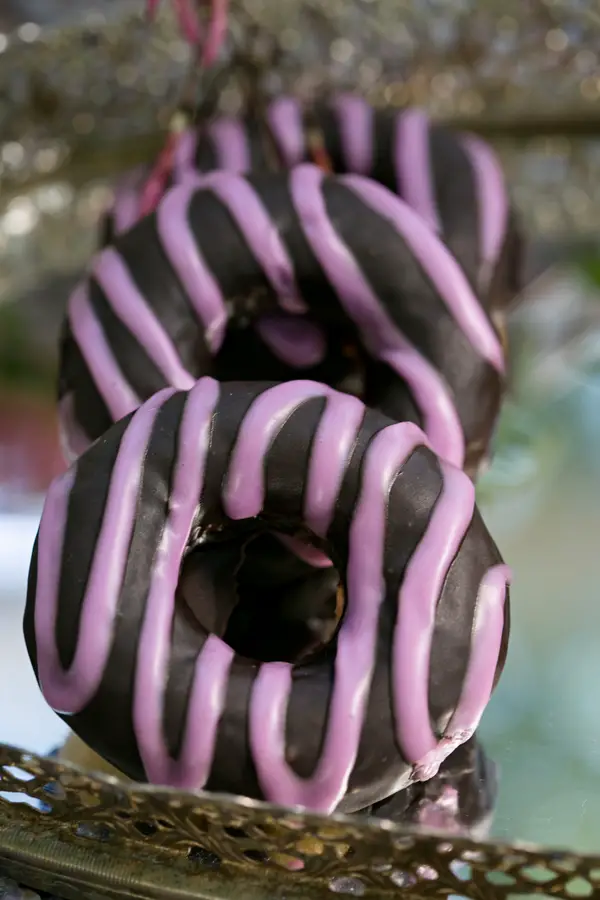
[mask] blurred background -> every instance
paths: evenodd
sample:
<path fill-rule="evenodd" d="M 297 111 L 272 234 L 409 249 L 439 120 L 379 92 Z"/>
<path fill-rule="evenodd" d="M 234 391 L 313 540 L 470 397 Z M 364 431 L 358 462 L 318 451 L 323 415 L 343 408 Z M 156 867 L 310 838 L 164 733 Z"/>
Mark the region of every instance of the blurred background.
<path fill-rule="evenodd" d="M 564 98 L 553 127 L 559 137 L 522 136 L 524 101 L 513 116 L 501 96 L 498 105 L 505 122 L 497 141 L 506 151 L 507 168 L 531 236 L 526 297 L 510 321 L 513 356 L 510 396 L 502 417 L 493 465 L 480 485 L 480 501 L 489 526 L 514 572 L 512 641 L 505 673 L 484 720 L 483 732 L 488 751 L 501 767 L 501 790 L 493 834 L 503 837 L 600 852 L 600 719 L 597 693 L 600 679 L 600 256 L 595 249 L 600 212 L 598 181 L 590 177 L 592 161 L 600 162 L 600 134 L 596 142 L 591 105 L 574 124 L 567 113 L 574 107 Z M 53 409 L 56 334 L 69 290 L 97 241 L 97 221 L 110 196 L 111 172 L 120 161 L 118 134 L 114 131 L 108 164 L 89 161 L 83 136 L 93 136 L 108 101 L 96 98 L 96 122 L 67 136 L 64 121 L 75 122 L 80 96 L 57 93 L 58 105 L 52 117 L 44 117 L 24 85 L 20 94 L 12 83 L 0 90 L 0 105 L 8 129 L 0 142 L 0 741 L 46 753 L 62 740 L 65 728 L 43 703 L 27 661 L 20 630 L 29 558 L 47 483 L 62 468 Z M 0 76 L 4 51 L 24 60 L 31 83 L 41 57 L 29 52 L 38 34 L 23 26 L 59 24 L 74 11 L 70 0 L 3 0 L 0 16 Z M 552 37 L 557 55 L 552 77 L 559 80 L 561 59 L 567 71 L 579 53 L 578 100 L 596 100 L 589 79 L 597 78 L 599 46 L 585 44 L 585 36 L 553 22 L 545 24 L 545 53 L 550 31 L 563 33 L 573 53 L 563 59 L 560 34 Z M 162 120 L 160 105 L 150 103 L 145 86 L 135 85 L 140 121 L 155 122 L 144 146 L 151 146 Z M 173 84 L 186 56 L 176 40 L 161 44 L 164 85 Z M 469 113 L 472 127 L 499 127 L 480 107 L 458 106 L 459 114 Z M 27 131 L 14 134 L 16 109 L 22 130 L 30 120 L 37 151 L 28 158 Z M 57 67 L 71 65 L 77 48 L 72 40 L 67 51 L 61 43 Z M 521 3 L 513 23 L 535 14 L 536 4 Z M 136 131 L 130 121 L 121 127 L 124 142 Z M 431 59 L 442 67 L 449 61 L 439 48 Z M 512 57 L 512 69 L 520 69 L 522 89 L 524 61 Z M 130 6 L 114 0 L 103 11 Z M 20 28 L 17 40 L 1 40 Z M 578 132 L 572 140 L 560 130 Z M 515 32 L 504 20 L 504 34 Z"/>

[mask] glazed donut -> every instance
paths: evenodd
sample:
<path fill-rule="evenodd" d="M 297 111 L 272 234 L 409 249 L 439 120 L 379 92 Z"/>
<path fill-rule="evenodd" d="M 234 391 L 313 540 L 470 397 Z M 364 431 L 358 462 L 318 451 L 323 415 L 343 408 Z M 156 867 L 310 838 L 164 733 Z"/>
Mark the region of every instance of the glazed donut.
<path fill-rule="evenodd" d="M 295 166 L 305 161 L 321 161 L 331 172 L 365 174 L 399 194 L 442 238 L 464 270 L 506 344 L 504 312 L 521 291 L 521 239 L 507 195 L 501 167 L 492 149 L 480 138 L 432 124 L 423 110 L 374 110 L 362 97 L 341 93 L 328 102 L 305 110 L 294 97 L 280 97 L 268 103 L 263 119 L 219 117 L 178 134 L 171 135 L 154 168 L 129 173 L 117 187 L 114 207 L 104 224 L 104 244 L 152 211 L 169 187 L 189 180 L 195 173 L 221 169 L 240 174 Z M 285 378 L 297 377 L 297 369 L 307 366 L 293 351 L 294 346 L 332 349 L 325 336 L 319 336 L 315 323 L 297 324 L 284 315 L 269 323 L 258 337 L 265 367 L 272 353 L 293 369 Z M 390 393 L 385 370 L 380 369 L 372 374 L 377 391 Z M 267 371 L 266 378 L 281 380 L 281 371 Z M 321 380 L 319 373 L 305 372 L 307 376 Z"/>
<path fill-rule="evenodd" d="M 473 484 L 464 473 L 434 456 L 417 425 L 395 423 L 353 398 L 312 382 L 219 384 L 206 376 L 189 391 L 163 390 L 114 426 L 50 487 L 32 557 L 24 626 L 29 655 L 45 698 L 88 746 L 129 777 L 196 790 L 202 787 L 326 812 L 358 810 L 386 798 L 412 782 L 432 778 L 449 754 L 473 735 L 504 663 L 508 638 L 508 572 L 475 507 Z M 251 636 L 244 657 L 226 643 L 242 585 L 251 593 L 253 577 L 242 572 L 248 546 L 274 529 L 312 543 L 330 556 L 337 568 L 321 570 L 322 604 L 331 606 L 342 585 L 344 607 L 336 637 L 320 649 L 296 652 L 294 660 L 260 661 L 251 651 Z M 295 581 L 276 589 L 279 606 L 295 605 Z M 261 579 L 252 601 L 266 619 Z"/>
<path fill-rule="evenodd" d="M 498 334 L 453 257 L 413 210 L 381 186 L 360 176 L 327 177 L 316 166 L 302 165 L 288 173 L 245 177 L 217 171 L 169 191 L 154 215 L 146 218 L 98 255 L 87 278 L 71 296 L 63 337 L 59 393 L 63 433 L 74 454 L 158 390 L 168 386 L 188 390 L 200 376 L 211 373 L 214 356 L 222 346 L 229 321 L 244 316 L 255 319 L 277 309 L 292 316 L 308 314 L 336 332 L 340 348 L 347 337 L 362 344 L 377 364 L 366 378 L 364 399 L 397 421 L 412 420 L 423 426 L 436 453 L 474 475 L 488 444 L 498 412 L 503 388 L 504 355 Z M 244 359 L 239 359 L 240 378 L 248 377 Z"/>
<path fill-rule="evenodd" d="M 461 266 L 489 312 L 502 312 L 515 298 L 522 288 L 521 238 L 506 189 L 502 168 L 492 148 L 478 136 L 458 132 L 432 122 L 422 109 L 377 110 L 358 95 L 339 94 L 326 103 L 304 108 L 299 101 L 287 95 L 268 102 L 263 120 L 222 116 L 171 136 L 157 166 L 141 173 L 135 172 L 118 185 L 113 213 L 109 218 L 110 234 L 116 234 L 152 210 L 165 190 L 195 174 L 220 169 L 242 174 L 320 161 L 333 173 L 365 175 L 389 188 L 407 202 L 444 241 Z"/>

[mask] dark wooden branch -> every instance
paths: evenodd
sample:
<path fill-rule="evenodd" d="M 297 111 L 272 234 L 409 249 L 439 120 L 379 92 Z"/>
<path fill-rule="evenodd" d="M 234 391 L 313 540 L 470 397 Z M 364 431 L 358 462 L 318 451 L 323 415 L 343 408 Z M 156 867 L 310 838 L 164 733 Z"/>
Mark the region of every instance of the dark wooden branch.
<path fill-rule="evenodd" d="M 453 127 L 470 130 L 494 138 L 527 139 L 538 136 L 552 136 L 582 138 L 600 138 L 600 110 L 597 106 L 593 111 L 558 114 L 538 115 L 532 112 L 499 117 L 483 116 L 464 118 L 452 118 L 446 121 Z"/>

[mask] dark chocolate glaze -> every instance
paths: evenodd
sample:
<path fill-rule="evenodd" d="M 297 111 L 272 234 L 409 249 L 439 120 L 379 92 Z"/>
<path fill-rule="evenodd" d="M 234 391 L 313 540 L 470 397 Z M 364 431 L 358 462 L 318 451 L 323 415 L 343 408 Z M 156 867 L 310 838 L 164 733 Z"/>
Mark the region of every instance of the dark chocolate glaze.
<path fill-rule="evenodd" d="M 444 761 L 437 775 L 428 782 L 414 784 L 381 802 L 361 811 L 362 814 L 390 820 L 405 827 L 430 829 L 443 832 L 453 836 L 484 838 L 487 834 L 497 799 L 498 781 L 496 765 L 487 755 L 477 737 L 473 737 Z"/>
<path fill-rule="evenodd" d="M 46 698 L 85 743 L 128 776 L 291 803 L 288 788 L 269 781 L 269 737 L 256 731 L 257 684 L 267 667 L 249 656 L 233 656 L 206 774 L 199 782 L 190 775 L 160 774 L 144 725 L 134 721 L 134 694 L 142 705 L 155 694 L 139 654 L 153 580 L 161 569 L 156 555 L 181 501 L 174 499 L 184 470 L 188 485 L 204 472 L 202 492 L 192 501 L 195 511 L 182 554 L 159 706 L 162 712 L 161 736 L 174 767 L 182 756 L 194 674 L 209 633 L 225 635 L 241 605 L 241 586 L 261 593 L 278 579 L 275 601 L 282 621 L 309 600 L 330 610 L 338 579 L 328 570 L 308 577 L 300 560 L 292 573 L 287 557 L 278 571 L 268 532 L 301 533 L 311 523 L 315 473 L 322 478 L 330 464 L 316 436 L 324 425 L 341 410 L 352 416 L 357 431 L 339 470 L 341 479 L 327 528 L 314 540 L 332 558 L 349 600 L 338 635 L 323 648 L 294 666 L 285 722 L 285 758 L 297 776 L 311 778 L 323 751 L 333 693 L 349 676 L 333 667 L 361 601 L 366 611 L 356 580 L 357 552 L 377 566 L 374 584 L 383 594 L 374 632 L 374 664 L 357 744 L 348 781 L 338 772 L 334 788 L 298 794 L 305 806 L 353 811 L 380 801 L 415 780 L 430 778 L 454 746 L 470 738 L 488 697 L 467 698 L 481 683 L 468 668 L 476 657 L 484 660 L 490 689 L 503 667 L 508 637 L 508 589 L 503 611 L 496 588 L 480 593 L 480 586 L 501 567 L 499 553 L 474 506 L 473 489 L 466 475 L 438 460 L 413 424 L 398 425 L 355 400 L 306 381 L 276 386 L 246 382 L 220 385 L 203 378 L 191 392 L 166 392 L 110 428 L 50 490 L 31 564 L 24 627 L 27 649 Z M 427 552 L 436 561 L 451 552 L 434 606 L 435 623 L 417 639 L 431 641 L 424 696 L 432 729 L 440 743 L 422 759 L 409 747 L 419 735 L 402 724 L 421 677 L 415 667 L 410 683 L 398 686 L 393 635 L 409 623 L 411 598 L 397 603 L 407 581 L 416 577 L 421 586 L 430 573 Z M 378 519 L 352 544 L 359 508 L 379 498 L 384 531 L 380 562 L 369 548 Z M 131 530 L 108 527 L 111 484 L 125 465 L 128 481 L 112 502 L 121 517 L 131 502 Z M 230 482 L 256 465 L 263 472 L 264 490 L 257 517 L 249 497 L 255 482 L 233 488 Z M 190 412 L 209 402 L 212 410 L 204 437 L 190 445 Z M 114 614 L 89 608 L 93 570 L 104 597 L 114 590 Z M 58 598 L 54 631 L 43 625 L 53 590 Z M 55 583 L 50 567 L 52 543 L 63 538 Z M 97 671 L 98 642 L 109 628 L 106 663 Z M 483 657 L 476 644 L 490 626 L 493 640 Z M 82 677 L 65 688 L 66 671 L 76 662 Z M 125 550 L 123 575 L 114 582 L 116 559 Z M 84 637 L 84 603 L 95 627 Z M 375 462 L 384 447 L 395 468 Z M 359 629 L 363 649 L 368 648 L 367 625 Z M 139 485 L 131 501 L 126 497 L 133 477 Z M 309 596 L 298 596 L 298 585 L 310 585 Z M 268 731 L 269 706 L 260 719 Z M 462 725 L 455 734 L 451 729 L 456 715 Z M 262 427 L 272 434 L 263 447 Z M 58 656 L 53 670 L 50 661 L 55 645 Z M 191 559 L 191 581 L 184 575 Z M 264 409 L 263 426 L 255 418 Z M 491 612 L 495 626 L 483 620 Z"/>
<path fill-rule="evenodd" d="M 523 287 L 521 230 L 512 208 L 509 213 L 501 249 L 492 277 L 484 289 L 479 278 L 482 262 L 481 219 L 484 212 L 478 193 L 474 163 L 465 134 L 427 120 L 419 110 L 371 109 L 367 102 L 356 96 L 338 95 L 314 107 L 300 108 L 298 103 L 290 98 L 274 101 L 267 115 L 271 136 L 276 148 L 283 148 L 275 109 L 279 101 L 299 108 L 296 115 L 301 117 L 304 140 L 296 154 L 279 157 L 291 164 L 315 161 L 309 135 L 317 133 L 332 171 L 341 174 L 358 172 L 351 149 L 352 135 L 345 132 L 345 125 L 362 112 L 363 122 L 355 127 L 369 147 L 358 173 L 373 179 L 411 203 L 410 181 L 421 174 L 430 182 L 431 200 L 438 218 L 436 225 L 441 237 L 460 264 L 489 312 L 504 310 L 513 302 Z M 414 116 L 421 117 L 424 136 L 423 155 L 413 154 L 405 166 L 399 165 L 402 122 Z"/>

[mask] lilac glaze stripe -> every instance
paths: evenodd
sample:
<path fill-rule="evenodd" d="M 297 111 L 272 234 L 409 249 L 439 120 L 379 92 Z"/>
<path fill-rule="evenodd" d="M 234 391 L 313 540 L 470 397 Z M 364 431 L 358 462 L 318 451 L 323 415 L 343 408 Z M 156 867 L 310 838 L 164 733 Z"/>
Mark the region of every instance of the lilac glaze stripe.
<path fill-rule="evenodd" d="M 480 279 L 484 287 L 488 287 L 493 271 L 499 260 L 508 226 L 509 204 L 502 168 L 492 148 L 484 141 L 473 135 L 463 135 L 460 140 L 471 162 L 475 176 L 477 197 L 478 201 L 481 263 Z"/>
<path fill-rule="evenodd" d="M 233 521 L 258 516 L 263 507 L 265 486 L 264 481 L 263 458 L 277 434 L 290 416 L 303 402 L 312 398 L 327 397 L 333 393 L 332 388 L 310 381 L 283 382 L 265 391 L 253 402 L 240 427 L 225 479 L 222 497 L 225 512 Z"/>
<path fill-rule="evenodd" d="M 38 579 L 35 607 L 35 627 L 39 681 L 46 700 L 55 711 L 70 714 L 78 713 L 87 705 L 99 688 L 109 655 L 120 591 L 126 567 L 142 473 L 141 465 L 158 410 L 174 392 L 168 389 L 154 396 L 135 413 L 124 434 L 110 482 L 108 497 L 81 608 L 81 617 L 74 660 L 68 670 L 63 670 L 56 642 L 61 549 L 66 522 L 69 493 L 75 477 L 74 468 L 51 486 L 40 527 L 40 568 L 46 575 Z"/>
<path fill-rule="evenodd" d="M 206 454 L 209 445 L 212 419 L 219 397 L 219 384 L 205 377 L 189 393 L 181 422 L 169 516 L 153 564 L 153 574 L 147 599 L 137 658 L 133 707 L 134 730 L 147 777 L 151 782 L 190 789 L 202 788 L 208 777 L 213 758 L 218 722 L 225 705 L 229 669 L 234 655 L 232 650 L 215 636 L 208 641 L 198 656 L 187 714 L 181 756 L 177 761 L 170 756 L 163 729 L 164 695 L 168 676 L 175 594 L 179 578 L 181 563 L 198 509 L 204 481 Z M 140 460 L 132 460 L 132 464 L 140 465 Z"/>
<path fill-rule="evenodd" d="M 139 220 L 140 212 L 141 185 L 149 173 L 147 169 L 139 167 L 125 175 L 117 184 L 115 188 L 115 198 L 112 214 L 116 235 L 128 230 Z"/>
<path fill-rule="evenodd" d="M 307 313 L 308 307 L 299 292 L 296 282 L 293 263 L 282 240 L 276 223 L 270 216 L 257 193 L 246 180 L 230 172 L 214 171 L 205 175 L 198 176 L 197 183 L 199 188 L 211 190 L 226 207 L 241 231 L 245 240 L 278 297 L 279 304 L 284 311 L 293 314 Z"/>
<path fill-rule="evenodd" d="M 372 106 L 359 96 L 344 93 L 336 96 L 333 100 L 332 106 L 337 118 L 340 131 L 345 162 L 347 170 L 362 175 L 367 175 L 371 172 L 373 165 L 374 112 Z"/>
<path fill-rule="evenodd" d="M 92 274 L 104 292 L 112 311 L 139 343 L 170 385 L 177 389 L 188 390 L 194 385 L 196 379 L 182 366 L 177 350 L 137 287 L 123 259 L 114 248 L 108 247 L 97 257 L 92 267 Z"/>
<path fill-rule="evenodd" d="M 454 319 L 476 351 L 500 373 L 504 373 L 504 356 L 501 344 L 486 314 L 471 289 L 462 269 L 446 248 L 416 213 L 381 185 L 358 176 L 349 175 L 340 177 L 341 182 L 352 189 L 377 212 L 388 219 L 403 237 L 433 283 Z"/>
<path fill-rule="evenodd" d="M 267 108 L 266 118 L 276 145 L 282 156 L 284 165 L 290 169 L 304 160 L 306 148 L 302 110 L 298 101 L 291 97 L 284 96 L 272 101 Z"/>
<path fill-rule="evenodd" d="M 320 263 L 332 284 L 347 315 L 356 325 L 365 343 L 375 357 L 388 363 L 406 380 L 423 414 L 427 433 L 434 449 L 437 453 L 460 467 L 464 460 L 464 436 L 458 416 L 447 388 L 439 373 L 409 342 L 399 330 L 364 277 L 355 258 L 338 236 L 327 214 L 322 191 L 323 172 L 306 164 L 293 170 L 290 176 L 291 195 L 304 233 Z M 394 202 L 404 206 L 390 194 Z"/>
<path fill-rule="evenodd" d="M 314 533 L 324 538 L 331 524 L 333 513 L 344 475 L 352 454 L 365 413 L 365 407 L 358 399 L 335 392 L 328 396 L 325 409 L 316 430 L 311 450 L 305 492 L 305 503 L 304 516 L 307 525 Z"/>
<path fill-rule="evenodd" d="M 406 382 L 419 409 L 423 412 L 425 429 L 432 447 L 437 454 L 459 468 L 463 469 L 466 451 L 464 434 L 459 416 L 449 389 L 442 376 L 409 342 L 403 335 L 398 334 L 396 341 L 397 349 L 380 352 L 380 359 L 387 364 Z"/>
<path fill-rule="evenodd" d="M 198 134 L 196 130 L 192 129 L 184 129 L 179 135 L 174 147 L 173 164 L 173 179 L 175 183 L 181 182 L 189 172 L 195 169 L 195 158 L 197 150 L 198 138 Z"/>
<path fill-rule="evenodd" d="M 207 132 L 214 144 L 217 154 L 219 168 L 230 172 L 243 174 L 251 170 L 251 155 L 247 131 L 242 122 L 234 117 L 219 117 L 208 125 Z"/>
<path fill-rule="evenodd" d="M 347 580 L 348 590 L 347 607 L 338 637 L 334 681 L 324 744 L 314 775 L 306 780 L 297 776 L 285 760 L 285 722 L 292 686 L 292 666 L 282 663 L 262 664 L 251 695 L 249 719 L 250 741 L 260 783 L 265 795 L 289 806 L 301 806 L 328 813 L 333 812 L 346 792 L 350 775 L 356 761 L 375 661 L 376 639 L 380 607 L 384 599 L 383 558 L 388 494 L 399 468 L 415 447 L 422 443 L 423 435 L 416 426 L 401 424 L 388 427 L 374 438 L 366 457 L 361 492 L 350 530 L 350 549 Z"/>
<path fill-rule="evenodd" d="M 157 228 L 161 243 L 197 314 L 200 322 L 204 328 L 206 340 L 211 352 L 215 353 L 219 350 L 224 338 L 227 322 L 227 312 L 224 298 L 218 283 L 206 265 L 195 242 L 188 219 L 188 212 L 191 199 L 197 191 L 196 179 L 178 186 L 167 192 L 157 209 Z"/>
<path fill-rule="evenodd" d="M 88 284 L 84 282 L 76 287 L 68 302 L 68 318 L 71 331 L 98 390 L 103 399 L 112 418 L 116 421 L 136 409 L 141 401 L 125 378 L 116 361 L 102 329 L 94 314 L 88 295 Z"/>
<path fill-rule="evenodd" d="M 260 317 L 256 323 L 256 330 L 262 340 L 269 348 L 275 356 L 285 363 L 297 368 L 307 368 L 318 365 L 325 359 L 327 352 L 327 344 L 324 332 L 317 324 L 307 319 L 291 318 L 284 314 L 273 314 Z"/>
<path fill-rule="evenodd" d="M 488 570 L 481 583 L 476 605 L 470 657 L 461 695 L 456 711 L 446 729 L 446 733 L 451 740 L 459 739 L 463 742 L 472 736 L 479 724 L 492 692 L 497 663 L 500 655 L 504 625 L 504 611 L 508 585 L 511 580 L 511 572 L 508 566 L 500 564 Z"/>
<path fill-rule="evenodd" d="M 396 121 L 394 153 L 398 182 L 397 188 L 402 197 L 409 205 L 425 222 L 432 231 L 440 234 L 442 227 L 436 201 L 432 175 L 430 151 L 430 121 L 428 115 L 421 109 L 410 109 L 398 114 Z"/>
<path fill-rule="evenodd" d="M 413 772 L 414 781 L 427 781 L 436 775 L 441 764 L 459 747 L 472 737 L 490 698 L 501 645 L 503 626 L 503 614 L 507 583 L 511 573 L 505 565 L 498 565 L 490 569 L 485 575 L 479 590 L 469 660 L 459 703 L 441 739 L 434 748 L 415 765 Z"/>
<path fill-rule="evenodd" d="M 62 453 L 65 460 L 69 465 L 88 449 L 92 442 L 84 432 L 76 419 L 73 393 L 68 393 L 59 400 L 58 409 L 59 435 Z"/>
<path fill-rule="evenodd" d="M 34 625 L 38 666 L 38 678 L 42 692 L 49 705 L 61 708 L 62 702 L 55 704 L 54 699 L 63 701 L 58 689 L 62 686 L 62 668 L 55 637 L 58 609 L 61 568 L 70 494 L 76 477 L 76 470 L 73 466 L 51 483 L 46 496 L 38 533 L 37 579 L 34 614 Z"/>
<path fill-rule="evenodd" d="M 407 761 L 419 765 L 420 761 L 436 748 L 438 742 L 432 730 L 430 722 L 428 688 L 431 650 L 438 602 L 448 571 L 458 551 L 471 522 L 475 506 L 475 489 L 469 478 L 461 471 L 442 463 L 443 487 L 425 534 L 408 563 L 399 596 L 399 613 L 394 634 L 393 653 L 395 664 L 393 677 L 395 717 L 398 740 Z"/>
<path fill-rule="evenodd" d="M 317 548 L 294 537 L 283 533 L 275 532 L 275 536 L 280 542 L 284 546 L 297 556 L 300 560 L 315 568 L 331 568 L 333 564 L 330 558 Z"/>

